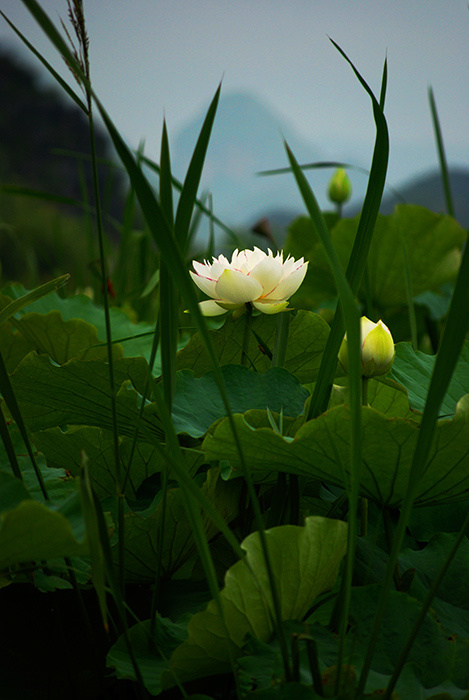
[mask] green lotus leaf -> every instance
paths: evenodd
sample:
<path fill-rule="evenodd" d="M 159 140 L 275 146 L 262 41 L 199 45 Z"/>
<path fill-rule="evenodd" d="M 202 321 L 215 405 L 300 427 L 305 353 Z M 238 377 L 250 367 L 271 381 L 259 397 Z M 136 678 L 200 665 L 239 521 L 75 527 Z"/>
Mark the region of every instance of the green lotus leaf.
<path fill-rule="evenodd" d="M 419 351 L 414 351 L 410 342 L 396 344 L 396 354 L 394 364 L 388 376 L 407 389 L 411 407 L 419 411 L 423 411 L 435 362 L 435 357 Z M 447 391 L 440 409 L 440 416 L 450 416 L 454 415 L 457 403 L 463 395 L 469 393 L 469 341 L 465 341 Z"/>
<path fill-rule="evenodd" d="M 226 385 L 230 407 L 233 412 L 243 412 L 249 409 L 266 408 L 278 413 L 282 412 L 286 416 L 296 417 L 303 412 L 305 400 L 309 397 L 308 391 L 302 387 L 299 380 L 283 368 L 271 368 L 262 374 L 254 373 L 241 365 L 226 365 L 220 368 Z M 214 372 L 210 372 L 197 379 L 191 371 L 183 370 L 177 373 L 176 391 L 173 404 L 173 422 L 177 432 L 185 432 L 194 437 L 202 436 L 215 421 L 226 416 L 226 410 L 217 385 Z"/>
<path fill-rule="evenodd" d="M 34 433 L 32 437 L 34 444 L 45 456 L 49 466 L 66 468 L 73 476 L 79 476 L 82 465 L 81 451 L 86 452 L 89 462 L 89 471 L 94 491 L 99 498 L 115 495 L 116 487 L 114 444 L 112 432 L 96 427 L 71 426 L 65 433 L 59 428 L 52 428 Z M 128 499 L 137 499 L 137 491 L 144 480 L 162 470 L 163 458 L 155 447 L 139 439 L 132 454 L 132 462 L 126 479 L 124 493 Z M 123 437 L 119 446 L 119 450 L 122 466 L 128 472 L 133 438 Z"/>
<path fill-rule="evenodd" d="M 288 342 L 284 367 L 291 373 L 298 377 L 302 383 L 310 382 L 316 379 L 330 327 L 319 315 L 300 310 L 296 316 L 290 319 Z M 230 364 L 240 364 L 245 324 L 244 317 L 234 321 L 229 317 L 221 329 L 209 331 L 219 366 Z M 261 348 L 256 335 L 273 352 L 277 327 L 277 317 L 262 314 L 253 319 L 252 332 L 249 336 L 247 350 L 248 358 L 258 372 L 264 372 L 271 367 L 271 361 Z M 178 353 L 177 369 L 192 369 L 197 378 L 212 370 L 212 365 L 199 334 L 195 332 L 184 349 Z"/>
<path fill-rule="evenodd" d="M 29 353 L 11 376 L 11 383 L 26 425 L 34 432 L 57 426 L 72 425 L 92 425 L 112 430 L 111 395 L 109 383 L 109 369 L 107 363 L 100 360 L 81 361 L 73 359 L 61 366 L 54 365 L 48 357 Z M 134 387 L 141 388 L 147 375 L 147 364 L 143 358 L 122 358 L 114 362 L 114 376 L 115 386 L 120 387 L 117 397 L 117 417 L 119 432 L 132 437 L 135 423 L 139 414 L 139 395 Z M 142 418 L 142 439 L 149 441 L 160 440 L 163 434 L 153 404 L 146 406 Z"/>
<path fill-rule="evenodd" d="M 88 553 L 88 547 L 84 539 L 84 526 L 81 514 L 81 506 L 78 494 L 74 494 L 57 509 L 50 508 L 46 505 L 30 499 L 24 500 L 17 504 L 13 509 L 3 512 L 0 517 L 0 571 L 25 562 L 37 562 L 64 556 L 72 557 Z"/>
<path fill-rule="evenodd" d="M 246 552 L 246 557 L 229 568 L 225 577 L 225 585 L 220 594 L 220 598 L 226 629 L 221 618 L 215 600 L 209 603 L 206 610 L 193 616 L 188 625 L 189 638 L 174 651 L 169 668 L 182 681 L 229 670 L 228 643 L 235 657 L 241 654 L 246 635 L 250 634 L 262 641 L 269 641 L 274 633 L 274 606 L 259 534 L 254 532 L 244 540 L 241 546 Z M 317 596 L 332 587 L 337 577 L 341 561 L 346 551 L 347 527 L 345 522 L 318 517 L 308 517 L 304 527 L 284 525 L 266 531 L 266 538 L 283 620 L 302 619 Z M 163 685 L 174 685 L 172 674 L 166 671 L 162 677 Z"/>
<path fill-rule="evenodd" d="M 98 306 L 87 296 L 82 293 L 64 298 L 54 292 L 32 303 L 18 313 L 18 317 L 28 313 L 33 313 L 45 315 L 52 311 L 58 311 L 64 321 L 81 319 L 96 328 L 97 336 L 104 342 L 106 335 L 105 320 L 102 307 Z M 111 307 L 110 314 L 112 337 L 114 342 L 122 340 L 122 349 L 125 357 L 143 357 L 149 360 L 153 338 L 154 326 L 146 323 L 133 323 L 122 309 Z M 3 287 L 2 294 L 8 297 L 9 301 L 19 298 L 28 291 L 20 284 L 14 284 Z M 158 357 L 154 370 L 158 374 L 161 370 Z"/>
<path fill-rule="evenodd" d="M 460 249 L 466 239 L 466 232 L 455 220 L 448 216 L 434 213 L 419 205 L 397 205 L 390 216 L 379 215 L 377 220 L 368 258 L 369 290 L 373 304 L 378 308 L 387 309 L 407 304 L 404 250 L 405 246 L 413 292 L 416 296 L 428 290 L 437 290 L 444 284 L 455 278 L 460 264 Z M 305 218 L 293 223 L 284 251 L 291 253 L 300 245 L 309 262 L 306 278 L 299 291 L 302 304 L 310 304 L 314 308 L 326 300 L 337 296 L 331 270 L 322 246 L 317 240 L 312 222 Z M 343 268 L 347 266 L 357 229 L 359 217 L 352 219 L 341 219 L 331 232 L 331 237 Z"/>
<path fill-rule="evenodd" d="M 47 314 L 29 313 L 24 314 L 15 323 L 16 328 L 38 352 L 48 354 L 56 363 L 61 365 L 72 358 L 85 360 L 98 359 L 107 359 L 107 348 L 98 338 L 97 331 L 94 326 L 80 319 L 71 319 L 65 322 L 59 311 L 52 311 Z M 120 345 L 113 345 L 113 355 L 116 360 L 123 355 Z"/>
<path fill-rule="evenodd" d="M 128 511 L 125 515 L 125 519 L 126 579 L 135 581 L 154 580 L 156 572 L 157 553 L 162 514 L 162 500 L 157 498 L 149 509 L 142 512 Z M 161 555 L 162 574 L 164 578 L 170 578 L 176 574 L 180 577 L 189 575 L 194 565 L 194 561 L 197 551 L 197 546 L 186 511 L 186 506 L 180 488 L 173 488 L 168 490 L 166 498 L 166 509 L 164 525 L 164 536 Z M 241 483 L 226 482 L 219 478 L 218 470 L 212 469 L 207 472 L 206 479 L 201 488 L 205 497 L 209 499 L 229 524 L 239 512 L 239 502 Z M 204 527 L 208 540 L 218 533 L 218 529 L 210 517 L 203 515 Z M 117 561 L 117 547 L 115 553 Z"/>
<path fill-rule="evenodd" d="M 244 455 L 256 480 L 261 481 L 277 470 L 317 479 L 344 487 L 345 480 L 349 478 L 350 450 L 350 412 L 348 406 L 337 406 L 302 426 L 292 438 L 286 438 L 266 427 L 255 429 L 249 424 L 249 414 L 234 416 Z M 362 407 L 362 468 L 360 476 L 360 493 L 381 505 L 396 507 L 400 506 L 406 494 L 411 464 L 418 436 L 419 424 L 415 421 L 397 417 L 388 418 L 371 407 Z M 469 490 L 469 394 L 459 401 L 454 419 L 441 421 L 437 424 L 426 470 L 418 485 L 416 503 L 422 505 L 463 499 Z M 236 476 L 242 467 L 229 424 L 225 419 L 204 440 L 203 447 L 207 460 L 229 460 Z"/>

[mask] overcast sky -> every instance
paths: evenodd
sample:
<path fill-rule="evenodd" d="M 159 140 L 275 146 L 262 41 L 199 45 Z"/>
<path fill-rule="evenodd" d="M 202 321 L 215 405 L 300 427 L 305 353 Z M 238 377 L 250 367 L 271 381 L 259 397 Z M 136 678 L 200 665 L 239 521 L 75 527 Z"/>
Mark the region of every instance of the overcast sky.
<path fill-rule="evenodd" d="M 359 165 L 369 165 L 374 137 L 371 103 L 349 67 L 329 41 L 328 35 L 342 47 L 378 95 L 383 62 L 387 54 L 389 75 L 386 110 L 392 144 L 388 182 L 395 185 L 438 164 L 428 104 L 428 85 L 433 87 L 450 164 L 469 166 L 469 13 L 467 0 L 85 0 L 94 86 L 122 134 L 135 146 L 144 137 L 149 155 L 157 158 L 162 119 L 165 114 L 171 136 L 208 106 L 221 78 L 224 94 L 245 89 L 259 96 L 332 160 L 355 155 Z M 0 0 L 0 8 L 63 75 L 73 81 L 20 0 Z M 66 0 L 42 0 L 42 5 L 54 22 L 67 17 Z M 20 49 L 21 43 L 0 17 L 0 40 L 4 46 Z"/>

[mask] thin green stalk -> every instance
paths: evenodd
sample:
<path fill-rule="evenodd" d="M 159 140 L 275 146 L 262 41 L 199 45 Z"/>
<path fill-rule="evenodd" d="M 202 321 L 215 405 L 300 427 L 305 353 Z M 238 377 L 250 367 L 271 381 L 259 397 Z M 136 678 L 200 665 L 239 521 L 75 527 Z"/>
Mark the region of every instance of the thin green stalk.
<path fill-rule="evenodd" d="M 315 693 L 320 697 L 324 697 L 322 679 L 319 666 L 317 647 L 316 641 L 311 639 L 306 639 L 306 647 L 309 666 L 312 678 L 313 686 Z"/>
<path fill-rule="evenodd" d="M 360 519 L 360 534 L 362 537 L 366 537 L 368 533 L 368 499 L 364 497 L 360 497 L 359 503 Z"/>
<path fill-rule="evenodd" d="M 41 471 L 37 463 L 27 430 L 22 417 L 10 380 L 4 361 L 2 353 L 0 351 L 0 392 L 11 414 L 17 425 L 26 448 L 37 479 L 43 496 L 46 501 L 49 501 L 49 497 Z"/>
<path fill-rule="evenodd" d="M 408 655 L 414 643 L 420 628 L 431 605 L 434 597 L 445 576 L 454 557 L 465 536 L 469 526 L 469 512 L 468 512 L 456 539 L 446 559 L 434 579 L 421 608 L 419 615 L 415 621 L 406 643 L 401 651 L 385 693 L 382 700 L 390 700 L 393 691 L 404 666 L 407 660 Z"/>
<path fill-rule="evenodd" d="M 380 100 L 379 104 L 372 91 L 345 54 L 336 44 L 332 42 L 350 65 L 362 86 L 371 98 L 376 129 L 376 136 L 370 173 L 366 194 L 352 251 L 347 268 L 346 276 L 354 295 L 358 293 L 366 266 L 366 262 L 375 224 L 378 214 L 385 183 L 389 152 L 389 138 L 386 120 L 383 113 L 384 95 L 387 79 L 387 64 L 384 62 Z M 345 322 L 340 304 L 337 309 L 322 359 L 318 378 L 307 415 L 307 420 L 315 418 L 327 409 L 334 376 L 337 364 L 337 356 L 344 333 Z"/>
<path fill-rule="evenodd" d="M 108 360 L 111 401 L 112 430 L 116 481 L 118 542 L 119 580 L 120 588 L 123 594 L 125 586 L 125 553 L 124 530 L 124 498 L 122 488 L 122 479 L 120 457 L 117 413 L 116 390 L 114 376 L 112 338 L 108 289 L 107 282 L 108 278 L 107 267 L 104 245 L 104 232 L 102 222 L 102 214 L 96 148 L 94 122 L 91 93 L 89 86 L 85 84 L 88 112 L 93 188 L 96 212 L 96 219 L 101 270 L 101 276 L 106 337 L 107 356 Z"/>
<path fill-rule="evenodd" d="M 287 488 L 286 473 L 279 471 L 277 474 L 276 484 L 273 491 L 270 507 L 266 519 L 266 529 L 268 529 L 282 524 L 284 520 L 286 501 L 286 492 Z"/>
<path fill-rule="evenodd" d="M 245 305 L 246 309 L 243 317 L 244 323 L 244 329 L 242 345 L 241 361 L 241 365 L 245 366 L 249 366 L 249 355 L 248 351 L 249 345 L 249 341 L 252 323 L 252 306 L 249 302 Z"/>
<path fill-rule="evenodd" d="M 283 367 L 285 363 L 285 359 L 288 342 L 288 337 L 290 317 L 290 312 L 286 311 L 278 313 L 277 317 L 277 328 L 271 366 L 274 367 Z"/>
<path fill-rule="evenodd" d="M 0 407 L 0 435 L 14 475 L 17 479 L 23 480 L 22 474 L 19 466 L 9 430 L 3 412 Z"/>
<path fill-rule="evenodd" d="M 362 376 L 362 405 L 366 407 L 366 406 L 370 405 L 368 403 L 368 397 L 369 379 L 368 377 Z"/>
<path fill-rule="evenodd" d="M 409 322 L 411 335 L 411 340 L 414 351 L 418 350 L 418 344 L 417 325 L 414 301 L 413 302 L 412 282 L 409 265 L 407 251 L 404 238 L 402 240 L 403 248 L 405 271 L 406 293 L 409 318 Z"/>
<path fill-rule="evenodd" d="M 451 191 L 447 161 L 444 146 L 439 120 L 436 105 L 432 88 L 430 86 L 429 91 L 429 99 L 432 118 L 437 146 L 442 180 L 447 212 L 450 216 L 454 217 L 455 213 L 453 199 Z"/>

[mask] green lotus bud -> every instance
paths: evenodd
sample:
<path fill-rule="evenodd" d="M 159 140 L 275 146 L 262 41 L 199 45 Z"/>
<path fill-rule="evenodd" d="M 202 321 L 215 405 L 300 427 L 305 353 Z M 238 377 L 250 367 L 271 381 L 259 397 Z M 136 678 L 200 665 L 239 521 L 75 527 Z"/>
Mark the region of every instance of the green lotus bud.
<path fill-rule="evenodd" d="M 342 204 L 350 199 L 352 192 L 352 188 L 350 180 L 346 172 L 343 168 L 338 168 L 333 175 L 329 183 L 328 192 L 329 199 L 336 204 Z"/>
<path fill-rule="evenodd" d="M 362 376 L 369 378 L 384 375 L 391 369 L 394 359 L 395 353 L 394 342 L 391 334 L 388 328 L 381 320 L 376 323 L 374 323 L 364 316 L 361 319 L 361 360 Z M 344 337 L 339 353 L 339 360 L 347 373 L 349 370 L 347 336 Z"/>

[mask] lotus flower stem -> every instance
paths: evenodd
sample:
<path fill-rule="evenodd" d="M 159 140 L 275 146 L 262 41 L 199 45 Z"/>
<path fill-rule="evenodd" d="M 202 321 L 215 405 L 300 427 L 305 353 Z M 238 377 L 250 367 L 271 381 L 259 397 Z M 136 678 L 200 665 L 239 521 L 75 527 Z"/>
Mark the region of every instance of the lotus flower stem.
<path fill-rule="evenodd" d="M 246 310 L 244 318 L 245 323 L 242 347 L 241 361 L 241 365 L 248 366 L 249 362 L 248 354 L 249 340 L 250 333 L 252 324 L 252 306 L 250 303 L 246 303 Z"/>
<path fill-rule="evenodd" d="M 285 363 L 285 359 L 288 340 L 290 314 L 287 312 L 282 312 L 278 314 L 277 321 L 277 327 L 274 350 L 272 360 L 272 367 L 283 367 Z"/>
<path fill-rule="evenodd" d="M 362 376 L 362 405 L 365 406 L 369 406 L 368 399 L 368 390 L 369 378 L 364 376 Z"/>

